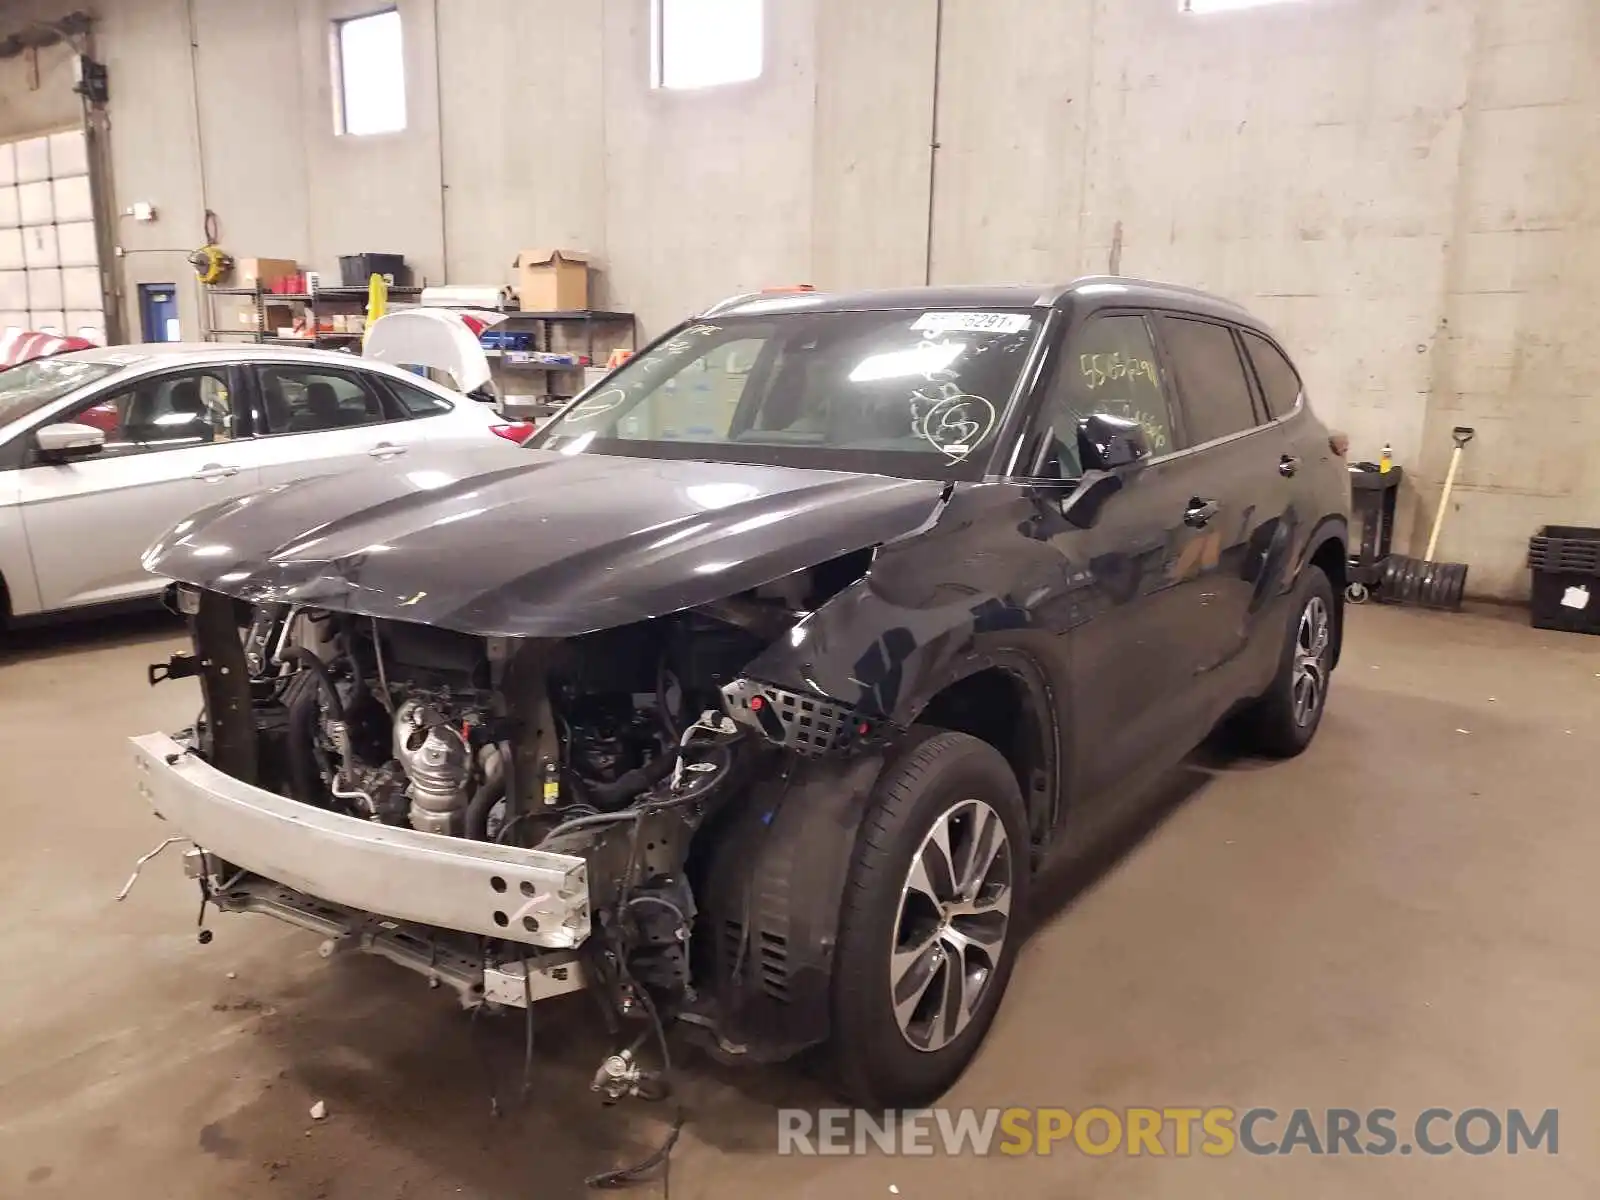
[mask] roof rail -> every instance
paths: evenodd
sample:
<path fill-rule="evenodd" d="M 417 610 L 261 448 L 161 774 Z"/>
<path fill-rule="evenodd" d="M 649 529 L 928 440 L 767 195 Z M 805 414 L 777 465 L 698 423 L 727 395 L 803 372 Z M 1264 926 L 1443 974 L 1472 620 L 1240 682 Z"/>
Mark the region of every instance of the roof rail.
<path fill-rule="evenodd" d="M 816 294 L 816 288 L 809 284 L 801 284 L 765 288 L 756 292 L 750 292 L 728 297 L 714 304 L 698 315 L 701 317 L 710 317 L 724 313 L 745 303 L 779 295 Z"/>
<path fill-rule="evenodd" d="M 701 318 L 716 316 L 747 301 L 758 298 L 762 294 L 758 292 L 748 292 L 727 297 L 713 304 L 698 314 Z"/>

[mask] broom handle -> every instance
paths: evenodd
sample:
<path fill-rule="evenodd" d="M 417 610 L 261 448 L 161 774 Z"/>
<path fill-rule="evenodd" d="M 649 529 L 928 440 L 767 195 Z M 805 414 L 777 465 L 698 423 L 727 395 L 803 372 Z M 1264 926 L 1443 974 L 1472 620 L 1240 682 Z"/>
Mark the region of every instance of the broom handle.
<path fill-rule="evenodd" d="M 1444 484 L 1439 506 L 1433 525 L 1424 559 L 1431 562 L 1439 539 L 1445 514 L 1453 487 L 1463 447 L 1459 443 L 1454 449 Z"/>

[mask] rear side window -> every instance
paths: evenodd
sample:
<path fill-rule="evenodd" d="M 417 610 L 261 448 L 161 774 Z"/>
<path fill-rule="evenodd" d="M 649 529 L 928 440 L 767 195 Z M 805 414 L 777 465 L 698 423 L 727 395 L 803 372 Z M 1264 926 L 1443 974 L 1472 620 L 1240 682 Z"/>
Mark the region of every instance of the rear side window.
<path fill-rule="evenodd" d="M 1292 365 L 1274 345 L 1258 335 L 1248 331 L 1241 331 L 1251 360 L 1265 395 L 1269 416 L 1280 417 L 1292 411 L 1298 402 L 1301 391 L 1301 383 Z"/>
<path fill-rule="evenodd" d="M 1205 321 L 1165 316 L 1158 318 L 1160 333 L 1177 382 L 1191 445 L 1197 445 L 1255 427 L 1257 422 L 1247 377 L 1230 327 Z"/>
<path fill-rule="evenodd" d="M 446 400 L 424 389 L 399 380 L 385 378 L 385 381 L 409 417 L 425 417 L 451 411 L 453 406 Z"/>
<path fill-rule="evenodd" d="M 268 366 L 258 370 L 268 433 L 317 432 L 376 423 L 386 419 L 383 403 L 375 389 L 366 381 L 342 373 L 298 366 Z"/>

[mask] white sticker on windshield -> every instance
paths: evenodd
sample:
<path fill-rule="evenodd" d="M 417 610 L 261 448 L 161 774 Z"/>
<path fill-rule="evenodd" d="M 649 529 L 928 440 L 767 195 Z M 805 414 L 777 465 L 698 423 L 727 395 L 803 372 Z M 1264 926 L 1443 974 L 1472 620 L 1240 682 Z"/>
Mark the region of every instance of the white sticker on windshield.
<path fill-rule="evenodd" d="M 1028 329 L 1031 319 L 1029 315 L 1022 313 L 941 311 L 931 311 L 923 313 L 911 326 L 912 330 L 928 332 L 970 332 L 1013 333 Z"/>
<path fill-rule="evenodd" d="M 914 433 L 931 444 L 954 464 L 961 462 L 987 439 L 997 420 L 996 408 L 985 398 L 965 393 L 954 383 L 945 383 L 929 389 L 915 391 L 912 396 L 912 428 Z"/>

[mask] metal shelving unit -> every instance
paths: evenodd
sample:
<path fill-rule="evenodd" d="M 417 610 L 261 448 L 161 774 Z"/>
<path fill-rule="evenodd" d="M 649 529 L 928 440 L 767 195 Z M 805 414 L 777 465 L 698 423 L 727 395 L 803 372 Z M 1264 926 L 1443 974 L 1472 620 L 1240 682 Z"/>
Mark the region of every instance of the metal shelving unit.
<path fill-rule="evenodd" d="M 539 373 L 545 376 L 545 391 L 534 401 L 516 399 L 520 394 L 497 378 L 507 409 L 516 409 L 518 415 L 544 416 L 582 390 L 584 365 L 567 365 L 534 361 L 520 356 L 563 352 L 586 357 L 591 367 L 602 367 L 613 349 L 637 350 L 637 321 L 634 313 L 609 310 L 565 310 L 557 311 L 508 311 L 491 332 L 529 332 L 532 345 L 528 350 L 485 349 L 485 353 L 497 371 Z"/>
<path fill-rule="evenodd" d="M 305 337 L 280 337 L 266 328 L 267 309 L 274 305 L 298 305 L 311 307 L 314 325 L 322 313 L 333 310 L 348 314 L 352 305 L 363 308 L 368 298 L 368 288 L 343 286 L 320 288 L 313 293 L 277 293 L 258 288 L 206 286 L 203 336 L 207 341 L 242 338 L 262 344 L 291 345 L 336 348 L 358 343 L 364 335 L 360 332 L 325 332 Z M 236 329 L 217 326 L 216 297 L 246 298 L 252 302 L 254 326 Z M 391 287 L 388 292 L 391 302 L 414 303 L 423 289 L 416 287 Z"/>

